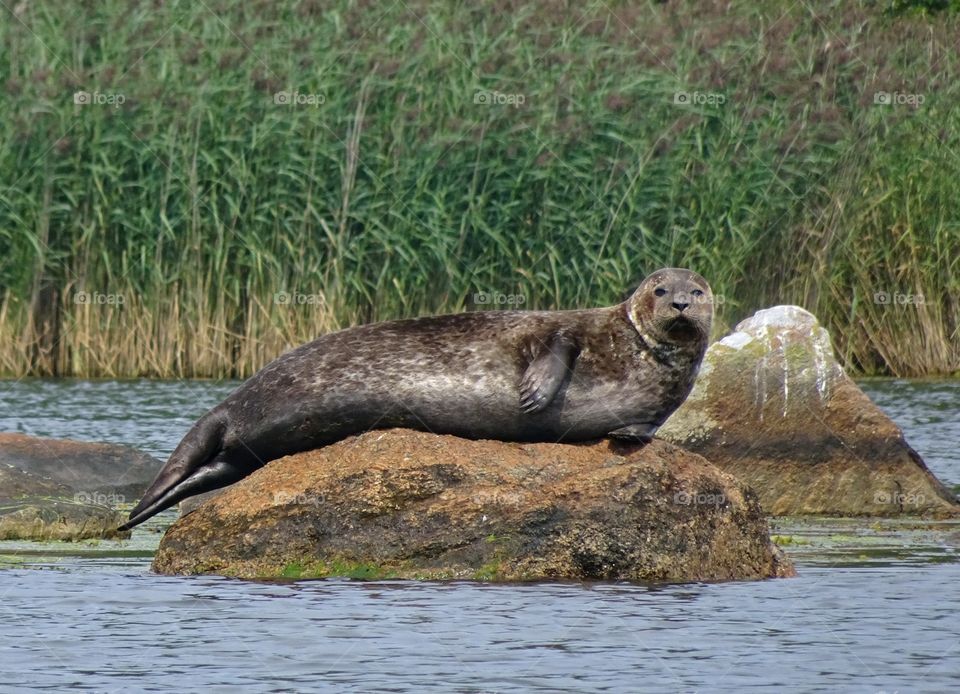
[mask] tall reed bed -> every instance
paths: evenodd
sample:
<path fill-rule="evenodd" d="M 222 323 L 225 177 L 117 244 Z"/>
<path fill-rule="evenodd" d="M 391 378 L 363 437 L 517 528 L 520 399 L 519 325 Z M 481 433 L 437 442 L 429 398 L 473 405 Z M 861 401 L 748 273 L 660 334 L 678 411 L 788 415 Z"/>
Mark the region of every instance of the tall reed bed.
<path fill-rule="evenodd" d="M 867 373 L 930 374 L 960 371 L 957 325 L 960 250 L 958 154 L 956 19 L 887 18 L 871 3 L 704 3 L 495 2 L 463 6 L 425 2 L 100 2 L 78 3 L 72 15 L 61 4 L 38 0 L 10 9 L 0 27 L 3 95 L 0 114 L 0 373 L 162 377 L 245 376 L 285 349 L 332 329 L 366 321 L 483 307 L 568 308 L 617 302 L 631 283 L 663 264 L 693 267 L 709 278 L 718 294 L 720 330 L 765 305 L 797 301 L 822 317 L 848 367 Z"/>

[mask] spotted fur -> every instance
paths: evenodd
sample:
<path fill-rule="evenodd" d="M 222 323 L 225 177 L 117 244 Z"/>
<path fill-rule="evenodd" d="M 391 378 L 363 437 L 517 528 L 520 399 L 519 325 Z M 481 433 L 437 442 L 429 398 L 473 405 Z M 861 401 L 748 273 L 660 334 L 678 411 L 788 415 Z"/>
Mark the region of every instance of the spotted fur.
<path fill-rule="evenodd" d="M 278 357 L 199 420 L 179 445 L 125 525 L 130 527 L 184 498 L 237 481 L 265 463 L 285 455 L 323 446 L 368 429 L 403 427 L 464 437 L 520 441 L 580 441 L 608 436 L 646 440 L 688 396 L 706 348 L 712 319 L 712 296 L 706 280 L 689 270 L 668 268 L 652 273 L 626 302 L 609 308 L 565 311 L 499 311 L 456 314 L 377 323 L 328 334 Z"/>

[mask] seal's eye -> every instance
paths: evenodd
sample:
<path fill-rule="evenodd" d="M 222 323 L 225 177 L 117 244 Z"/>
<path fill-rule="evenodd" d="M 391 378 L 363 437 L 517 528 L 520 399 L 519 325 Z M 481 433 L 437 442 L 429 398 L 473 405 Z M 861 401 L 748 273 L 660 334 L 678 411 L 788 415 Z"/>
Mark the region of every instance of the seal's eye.
<path fill-rule="evenodd" d="M 660 288 L 656 288 L 654 292 L 655 296 L 659 296 L 657 297 L 664 296 L 667 292 L 665 288 L 659 287 Z"/>
<path fill-rule="evenodd" d="M 690 293 L 694 296 L 698 297 L 703 296 L 704 292 L 703 291 L 699 289 L 695 289 Z"/>

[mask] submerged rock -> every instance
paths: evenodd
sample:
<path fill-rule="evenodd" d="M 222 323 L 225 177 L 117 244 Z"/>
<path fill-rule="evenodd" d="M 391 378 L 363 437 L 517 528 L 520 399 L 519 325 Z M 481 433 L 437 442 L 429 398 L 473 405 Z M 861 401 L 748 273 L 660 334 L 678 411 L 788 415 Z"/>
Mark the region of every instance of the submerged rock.
<path fill-rule="evenodd" d="M 121 513 L 104 505 L 93 504 L 81 499 L 76 499 L 74 491 L 66 485 L 27 472 L 8 464 L 0 463 L 0 540 L 65 540 L 70 541 L 97 538 L 126 536 L 130 533 L 118 533 L 116 529 L 123 517 Z"/>
<path fill-rule="evenodd" d="M 951 516 L 960 514 L 957 499 L 927 468 L 918 454 L 907 444 L 900 429 L 849 378 L 835 359 L 829 336 L 812 314 L 797 306 L 780 306 L 763 310 L 736 326 L 735 332 L 709 347 L 692 394 L 661 428 L 657 435 L 702 455 L 756 490 L 765 511 L 776 516 L 805 514 L 890 516 L 899 515 Z"/>
<path fill-rule="evenodd" d="M 46 479 L 25 471 L 6 463 L 0 463 L 0 498 L 10 499 L 29 496 L 35 496 L 48 497 L 52 496 L 67 497 L 72 495 L 73 491 L 67 486 L 49 479 Z"/>
<path fill-rule="evenodd" d="M 166 574 L 212 573 L 246 577 L 319 577 L 339 575 L 373 578 L 466 578 L 492 580 L 577 579 L 663 581 L 747 579 L 792 575 L 792 565 L 772 543 L 758 502 L 738 482 L 700 457 L 660 440 L 642 448 L 624 448 L 608 441 L 580 445 L 511 443 L 471 440 L 398 429 L 368 432 L 324 448 L 275 460 L 173 524 L 162 540 L 152 568 Z"/>
<path fill-rule="evenodd" d="M 78 503 L 66 498 L 21 497 L 14 499 L 0 498 L 0 540 L 65 541 L 75 541 L 98 538 L 121 538 L 130 536 L 129 531 L 121 532 L 116 529 L 126 516 L 110 507 L 86 503 Z"/>
<path fill-rule="evenodd" d="M 122 537 L 130 534 L 115 531 L 125 517 L 115 507 L 135 501 L 147 486 L 161 466 L 161 462 L 153 457 L 129 447 L 111 444 L 40 438 L 19 434 L 0 434 L 0 540 L 77 540 L 102 537 Z"/>

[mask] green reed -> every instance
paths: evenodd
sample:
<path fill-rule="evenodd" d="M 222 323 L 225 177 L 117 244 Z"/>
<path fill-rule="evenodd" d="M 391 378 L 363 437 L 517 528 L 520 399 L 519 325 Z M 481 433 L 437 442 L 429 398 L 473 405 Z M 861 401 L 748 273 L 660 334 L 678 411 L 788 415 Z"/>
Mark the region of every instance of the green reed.
<path fill-rule="evenodd" d="M 718 333 L 762 306 L 795 301 L 815 312 L 827 326 L 846 365 L 854 371 L 912 375 L 960 372 L 958 184 L 956 19 L 889 18 L 872 3 L 735 3 L 729 13 L 702 3 L 493 2 L 480 4 L 335 2 L 79 3 L 70 14 L 57 3 L 40 0 L 4 10 L 0 59 L 5 89 L 0 114 L 0 373 L 102 376 L 246 376 L 285 349 L 329 330 L 366 321 L 476 308 L 476 294 L 522 297 L 524 308 L 569 308 L 618 302 L 630 285 L 661 265 L 689 266 L 706 275 L 724 301 L 718 308 Z M 878 91 L 906 102 L 876 105 Z M 923 303 L 897 303 L 895 295 L 923 296 Z M 74 104 L 79 89 L 101 103 Z"/>

